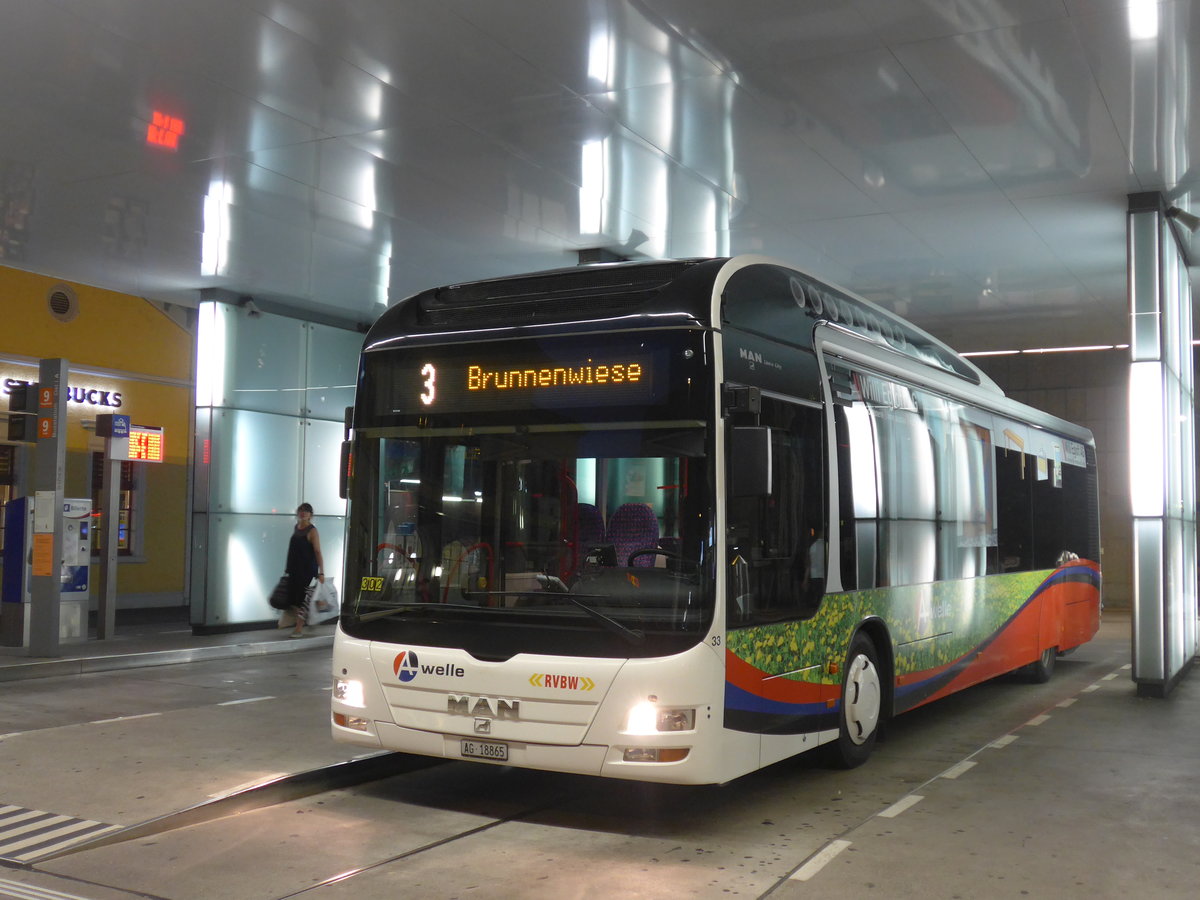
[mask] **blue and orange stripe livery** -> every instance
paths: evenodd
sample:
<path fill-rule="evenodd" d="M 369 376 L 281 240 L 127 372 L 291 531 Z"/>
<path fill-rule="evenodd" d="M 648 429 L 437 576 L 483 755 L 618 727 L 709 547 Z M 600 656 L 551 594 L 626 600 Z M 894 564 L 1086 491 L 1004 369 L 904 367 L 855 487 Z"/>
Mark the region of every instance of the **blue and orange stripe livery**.
<path fill-rule="evenodd" d="M 1100 574 L 1097 564 L 1080 559 L 1053 570 L 988 576 L 980 578 L 828 595 L 814 618 L 732 630 L 727 636 L 725 706 L 726 726 L 752 732 L 797 733 L 836 727 L 841 685 L 841 668 L 850 639 L 862 622 L 876 618 L 885 625 L 892 642 L 882 655 L 893 674 L 894 712 L 905 711 L 1035 661 L 1044 648 L 1070 649 L 1089 640 L 1098 629 L 1100 610 Z"/>

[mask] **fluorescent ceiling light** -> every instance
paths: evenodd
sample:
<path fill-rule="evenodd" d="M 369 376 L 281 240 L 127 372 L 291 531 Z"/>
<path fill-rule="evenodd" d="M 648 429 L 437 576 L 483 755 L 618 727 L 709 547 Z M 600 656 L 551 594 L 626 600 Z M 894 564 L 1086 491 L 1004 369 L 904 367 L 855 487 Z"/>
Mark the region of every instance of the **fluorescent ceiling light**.
<path fill-rule="evenodd" d="M 1159 34 L 1159 9 L 1158 0 L 1129 0 L 1128 7 L 1128 15 L 1130 38 L 1135 41 L 1155 39 Z"/>

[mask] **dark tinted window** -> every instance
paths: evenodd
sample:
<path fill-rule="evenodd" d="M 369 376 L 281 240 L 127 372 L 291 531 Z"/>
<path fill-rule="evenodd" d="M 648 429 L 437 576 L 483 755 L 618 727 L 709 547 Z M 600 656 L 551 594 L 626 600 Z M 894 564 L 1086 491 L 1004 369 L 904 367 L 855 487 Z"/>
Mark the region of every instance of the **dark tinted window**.
<path fill-rule="evenodd" d="M 821 410 L 764 396 L 758 425 L 771 428 L 773 483 L 769 496 L 729 496 L 730 626 L 813 615 L 824 591 L 826 568 L 826 537 L 823 530 L 826 517 L 824 446 Z M 748 462 L 729 454 L 728 484 L 734 484 L 733 469 Z"/>

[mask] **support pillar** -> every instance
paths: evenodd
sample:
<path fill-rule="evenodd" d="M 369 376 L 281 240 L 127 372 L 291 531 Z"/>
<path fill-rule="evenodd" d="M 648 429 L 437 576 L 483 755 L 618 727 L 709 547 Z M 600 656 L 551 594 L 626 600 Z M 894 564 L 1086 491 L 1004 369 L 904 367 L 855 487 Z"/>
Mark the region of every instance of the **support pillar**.
<path fill-rule="evenodd" d="M 1196 517 L 1196 471 L 1191 289 L 1183 252 L 1166 217 L 1164 199 L 1157 193 L 1130 194 L 1127 227 L 1131 322 L 1130 419 L 1130 478 L 1134 547 L 1133 678 L 1140 696 L 1165 697 L 1191 666 L 1196 655 L 1198 631 Z"/>

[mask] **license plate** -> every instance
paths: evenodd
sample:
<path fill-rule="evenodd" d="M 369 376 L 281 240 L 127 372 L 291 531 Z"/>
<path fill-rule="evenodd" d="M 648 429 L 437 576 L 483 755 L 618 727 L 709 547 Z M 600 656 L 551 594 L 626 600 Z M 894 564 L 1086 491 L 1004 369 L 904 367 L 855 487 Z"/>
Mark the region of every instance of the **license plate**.
<path fill-rule="evenodd" d="M 508 745 L 500 742 L 469 740 L 462 740 L 460 751 L 463 757 L 500 761 L 508 761 Z"/>

